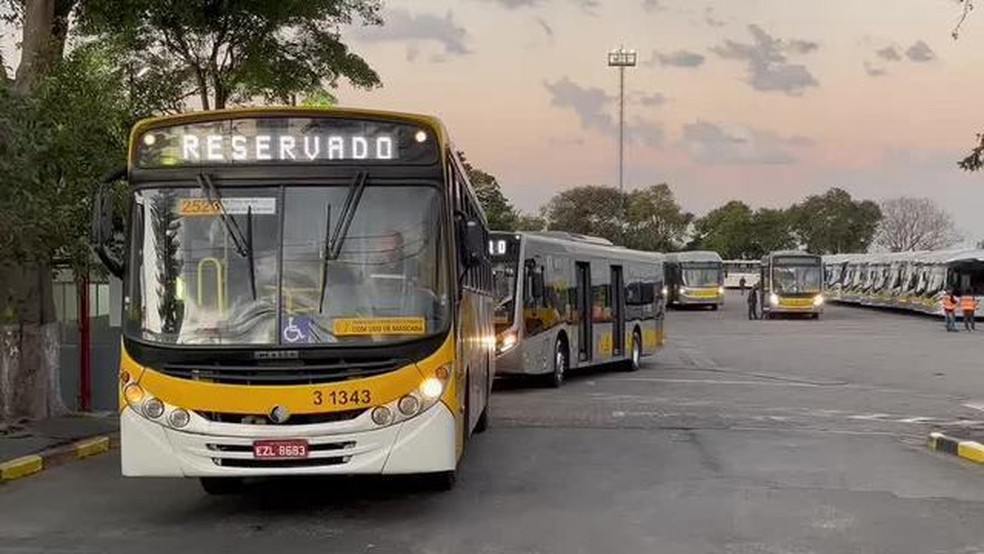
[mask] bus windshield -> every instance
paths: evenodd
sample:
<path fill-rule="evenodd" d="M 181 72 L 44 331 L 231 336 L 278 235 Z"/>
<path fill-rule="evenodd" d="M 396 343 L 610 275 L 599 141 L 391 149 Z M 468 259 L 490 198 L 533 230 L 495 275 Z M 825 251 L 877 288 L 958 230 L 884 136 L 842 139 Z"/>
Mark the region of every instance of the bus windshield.
<path fill-rule="evenodd" d="M 821 291 L 821 282 L 822 272 L 819 264 L 813 265 L 808 264 L 798 265 L 782 265 L 774 264 L 773 269 L 773 280 L 775 289 L 777 293 L 797 294 L 802 293 L 815 293 Z"/>
<path fill-rule="evenodd" d="M 716 287 L 720 284 L 721 274 L 721 267 L 716 265 L 683 265 L 681 268 L 681 279 L 683 285 L 693 287 Z"/>
<path fill-rule="evenodd" d="M 500 333 L 513 325 L 515 317 L 515 304 L 518 260 L 501 260 L 493 263 L 495 309 L 494 316 L 496 333 Z"/>
<path fill-rule="evenodd" d="M 338 231 L 349 188 L 343 184 L 335 186 L 220 187 L 222 200 L 208 199 L 200 188 L 142 188 L 135 193 L 131 239 L 133 247 L 126 305 L 126 332 L 145 341 L 176 345 L 189 344 L 208 345 L 349 344 L 401 340 L 440 332 L 448 325 L 448 271 L 442 251 L 442 201 L 438 189 L 428 186 L 367 186 L 359 202 L 352 205 L 351 223 L 343 234 Z M 332 235 L 345 235 L 334 257 L 325 246 L 342 238 Z"/>

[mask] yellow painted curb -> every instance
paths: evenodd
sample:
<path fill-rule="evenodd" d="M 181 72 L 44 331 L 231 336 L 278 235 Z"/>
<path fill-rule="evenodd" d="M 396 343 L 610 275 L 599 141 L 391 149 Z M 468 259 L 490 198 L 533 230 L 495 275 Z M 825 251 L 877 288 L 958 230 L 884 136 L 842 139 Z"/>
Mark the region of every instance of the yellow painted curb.
<path fill-rule="evenodd" d="M 37 455 L 29 455 L 0 464 L 0 481 L 8 481 L 28 476 L 35 473 L 40 472 L 43 468 L 43 459 Z"/>
<path fill-rule="evenodd" d="M 971 441 L 963 441 L 958 446 L 958 456 L 979 463 L 984 463 L 984 445 Z"/>
<path fill-rule="evenodd" d="M 110 440 L 108 436 L 104 436 L 88 440 L 82 441 L 75 443 L 75 449 L 78 458 L 84 458 L 108 451 L 110 447 Z"/>

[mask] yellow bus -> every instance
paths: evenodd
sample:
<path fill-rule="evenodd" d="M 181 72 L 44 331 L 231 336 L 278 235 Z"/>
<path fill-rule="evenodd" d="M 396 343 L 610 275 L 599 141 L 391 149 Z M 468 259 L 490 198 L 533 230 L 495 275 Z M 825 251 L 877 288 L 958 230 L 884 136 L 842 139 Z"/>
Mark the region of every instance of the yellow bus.
<path fill-rule="evenodd" d="M 323 474 L 423 474 L 435 488 L 450 488 L 469 435 L 485 430 L 494 371 L 493 285 L 486 219 L 442 123 L 434 117 L 367 110 L 280 108 L 203 112 L 140 121 L 132 131 L 127 168 L 103 182 L 126 177 L 130 209 L 122 260 L 108 247 L 113 230 L 109 196 L 103 190 L 96 200 L 95 251 L 124 281 L 123 342 L 119 379 L 122 471 L 125 476 L 197 477 L 208 494 L 234 492 L 246 477 Z"/>

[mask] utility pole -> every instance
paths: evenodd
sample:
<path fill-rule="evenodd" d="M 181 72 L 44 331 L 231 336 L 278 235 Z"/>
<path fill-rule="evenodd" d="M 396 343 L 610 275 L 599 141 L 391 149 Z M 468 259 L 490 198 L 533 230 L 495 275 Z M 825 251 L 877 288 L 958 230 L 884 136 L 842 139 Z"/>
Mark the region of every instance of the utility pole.
<path fill-rule="evenodd" d="M 626 50 L 621 46 L 616 50 L 611 50 L 608 54 L 608 67 L 618 67 L 619 73 L 619 127 L 618 150 L 618 184 L 620 204 L 620 236 L 624 234 L 625 217 L 624 194 L 624 123 L 625 101 L 624 95 L 625 71 L 626 67 L 635 67 L 637 63 L 637 54 L 635 50 Z"/>

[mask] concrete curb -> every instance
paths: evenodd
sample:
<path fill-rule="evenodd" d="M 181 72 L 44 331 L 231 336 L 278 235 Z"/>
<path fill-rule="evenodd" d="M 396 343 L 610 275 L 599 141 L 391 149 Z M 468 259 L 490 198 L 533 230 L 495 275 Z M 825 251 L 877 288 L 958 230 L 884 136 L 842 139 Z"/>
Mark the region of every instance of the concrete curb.
<path fill-rule="evenodd" d="M 934 432 L 929 434 L 928 446 L 934 450 L 959 457 L 980 464 L 984 464 L 984 445 L 974 441 L 963 440 L 951 437 L 939 432 Z"/>
<path fill-rule="evenodd" d="M 2 483 L 29 476 L 50 468 L 70 462 L 107 452 L 114 443 L 118 443 L 118 435 L 99 435 L 47 450 L 38 454 L 25 456 L 8 461 L 0 462 L 0 483 Z"/>

